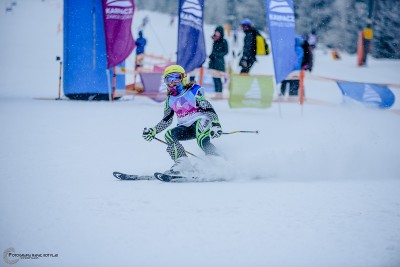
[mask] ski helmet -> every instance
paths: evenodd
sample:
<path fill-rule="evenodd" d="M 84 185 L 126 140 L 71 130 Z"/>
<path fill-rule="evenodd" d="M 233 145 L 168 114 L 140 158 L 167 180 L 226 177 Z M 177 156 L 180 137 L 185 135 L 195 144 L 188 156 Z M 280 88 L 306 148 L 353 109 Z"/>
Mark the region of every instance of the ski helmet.
<path fill-rule="evenodd" d="M 164 71 L 163 77 L 165 83 L 165 78 L 169 75 L 167 74 L 176 73 L 180 73 L 181 75 L 182 83 L 184 87 L 187 83 L 187 76 L 183 67 L 179 65 L 170 65 L 172 66 L 168 66 Z M 168 88 L 168 84 L 166 82 L 166 84 Z"/>
<path fill-rule="evenodd" d="M 241 23 L 242 26 L 251 26 L 252 24 L 252 22 L 248 19 L 244 19 Z"/>

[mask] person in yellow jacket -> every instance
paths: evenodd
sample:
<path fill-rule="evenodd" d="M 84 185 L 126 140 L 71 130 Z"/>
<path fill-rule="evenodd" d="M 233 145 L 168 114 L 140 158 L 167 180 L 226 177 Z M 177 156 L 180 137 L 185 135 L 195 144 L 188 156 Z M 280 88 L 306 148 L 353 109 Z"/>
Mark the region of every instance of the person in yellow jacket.
<path fill-rule="evenodd" d="M 363 65 L 366 65 L 367 57 L 367 56 L 370 51 L 370 45 L 373 38 L 373 31 L 371 27 L 371 24 L 368 24 L 366 28 L 363 29 L 363 47 L 364 45 L 363 53 L 364 51 L 363 58 Z"/>

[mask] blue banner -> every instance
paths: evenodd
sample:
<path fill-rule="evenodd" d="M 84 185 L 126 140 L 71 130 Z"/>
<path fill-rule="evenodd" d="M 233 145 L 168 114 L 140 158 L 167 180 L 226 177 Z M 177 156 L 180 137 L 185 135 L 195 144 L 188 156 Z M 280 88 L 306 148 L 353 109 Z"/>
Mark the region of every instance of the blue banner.
<path fill-rule="evenodd" d="M 70 0 L 64 0 L 64 25 L 63 30 L 64 34 L 64 38 L 63 87 L 65 96 L 79 94 L 103 94 L 108 95 L 108 87 L 106 71 L 107 65 L 104 25 L 101 0 L 92 1 Z"/>
<path fill-rule="evenodd" d="M 285 79 L 293 70 L 297 57 L 295 53 L 295 23 L 294 10 L 292 0 L 265 0 L 266 15 L 269 32 L 271 43 L 271 48 L 273 56 L 275 75 L 276 83 L 279 83 Z"/>
<path fill-rule="evenodd" d="M 65 96 L 84 95 L 109 95 L 107 76 L 107 61 L 106 46 L 102 5 L 102 0 L 89 1 L 73 0 L 64 0 L 64 21 L 63 34 L 64 38 L 63 42 L 64 46 L 63 78 L 63 88 Z M 117 89 L 125 89 L 125 75 L 117 75 Z M 124 62 L 117 66 L 124 67 Z"/>
<path fill-rule="evenodd" d="M 367 106 L 383 109 L 390 108 L 394 104 L 395 100 L 395 96 L 391 90 L 387 86 L 375 84 L 362 83 L 352 82 L 337 82 L 339 87 L 344 95 L 362 103 Z"/>
<path fill-rule="evenodd" d="M 179 18 L 178 41 L 177 64 L 182 66 L 187 72 L 193 71 L 196 68 L 200 68 L 205 61 L 207 56 L 206 53 L 203 29 L 203 20 L 204 0 L 179 0 Z"/>

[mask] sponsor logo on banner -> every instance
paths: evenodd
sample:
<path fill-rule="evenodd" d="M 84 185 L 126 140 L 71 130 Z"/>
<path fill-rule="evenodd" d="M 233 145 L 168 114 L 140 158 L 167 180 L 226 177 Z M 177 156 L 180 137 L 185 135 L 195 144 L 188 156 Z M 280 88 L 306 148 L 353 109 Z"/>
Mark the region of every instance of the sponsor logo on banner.
<path fill-rule="evenodd" d="M 362 99 L 364 102 L 378 105 L 382 103 L 382 99 L 378 93 L 368 84 L 366 84 L 364 88 L 364 92 L 362 96 Z"/>
<path fill-rule="evenodd" d="M 132 19 L 134 11 L 134 9 L 131 1 L 127 0 L 107 0 L 106 5 L 105 11 L 106 19 L 112 19 L 121 20 Z"/>
<path fill-rule="evenodd" d="M 258 80 L 259 79 L 254 79 L 249 90 L 245 95 L 245 99 L 241 102 L 244 104 L 255 104 L 259 103 L 262 97 L 260 86 Z"/>
<path fill-rule="evenodd" d="M 203 23 L 203 12 L 202 7 L 199 2 L 198 0 L 187 0 L 183 3 L 180 15 L 181 23 L 182 24 L 192 27 L 200 31 L 202 31 Z"/>
<path fill-rule="evenodd" d="M 107 0 L 107 3 L 106 1 L 107 6 L 126 7 L 132 7 L 132 3 L 128 0 Z"/>
<path fill-rule="evenodd" d="M 286 0 L 274 0 L 270 2 L 269 7 L 269 18 L 271 26 L 288 27 L 294 27 L 295 20 L 294 13 L 293 9 L 290 6 Z"/>

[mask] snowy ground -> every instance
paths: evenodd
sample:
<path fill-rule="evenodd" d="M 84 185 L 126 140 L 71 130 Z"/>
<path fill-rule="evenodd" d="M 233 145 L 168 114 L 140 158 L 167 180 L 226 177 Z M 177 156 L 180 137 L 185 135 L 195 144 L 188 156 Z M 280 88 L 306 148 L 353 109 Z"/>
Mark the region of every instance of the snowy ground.
<path fill-rule="evenodd" d="M 227 160 L 213 170 L 217 175 L 229 178 L 229 182 L 168 184 L 157 181 L 121 182 L 112 177 L 112 171 L 147 174 L 166 170 L 172 164 L 162 144 L 155 141 L 148 143 L 141 138 L 142 128 L 156 124 L 162 117 L 162 105 L 138 96 L 132 101 L 106 102 L 40 101 L 33 97 L 57 97 L 58 67 L 55 57 L 62 54 L 62 36 L 56 32 L 62 12 L 61 1 L 19 1 L 12 14 L 0 12 L 0 32 L 2 39 L 0 53 L 0 252 L 13 247 L 16 253 L 53 253 L 59 257 L 19 260 L 14 266 L 308 266 L 400 266 L 400 260 L 400 124 L 399 102 L 390 110 L 370 110 L 357 105 L 343 106 L 339 89 L 334 82 L 309 78 L 306 82 L 307 101 L 304 107 L 291 103 L 275 104 L 268 110 L 244 109 L 231 110 L 225 101 L 211 100 L 220 117 L 224 130 L 261 130 L 259 135 L 229 135 L 214 141 Z M 343 61 L 332 61 L 329 55 L 318 50 L 313 75 L 355 81 L 400 84 L 400 61 L 370 60 L 367 68 L 356 68 L 354 56 L 343 55 Z M 169 17 L 143 11 L 137 15 L 149 14 L 154 30 L 168 24 Z M 196 154 L 202 154 L 194 142 L 185 142 L 186 149 Z M 168 32 L 161 30 L 158 37 L 163 41 Z M 214 26 L 208 26 L 206 35 L 210 36 Z M 393 89 L 398 99 L 400 90 L 394 85 Z M 0 266 L 8 266 L 2 258 Z M 7 1 L 0 1 L 2 9 Z"/>

